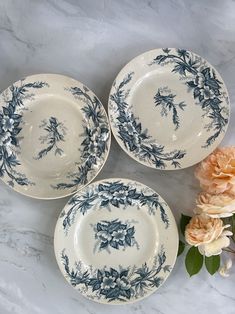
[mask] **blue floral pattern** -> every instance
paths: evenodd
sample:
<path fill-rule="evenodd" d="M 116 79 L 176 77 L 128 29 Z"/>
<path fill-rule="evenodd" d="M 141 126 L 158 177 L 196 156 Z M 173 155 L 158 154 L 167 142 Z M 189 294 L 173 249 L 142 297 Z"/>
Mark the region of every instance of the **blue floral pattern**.
<path fill-rule="evenodd" d="M 97 247 L 99 251 L 106 250 L 110 253 L 110 248 L 115 248 L 113 249 L 119 250 L 120 248 L 124 249 L 127 247 L 132 247 L 135 245 L 139 249 L 138 243 L 136 241 L 134 236 L 135 234 L 135 227 L 130 225 L 128 222 L 123 222 L 117 219 L 110 221 L 104 220 L 99 222 L 92 227 L 95 233 L 95 238 L 97 241 L 94 248 L 94 254 Z"/>
<path fill-rule="evenodd" d="M 27 178 L 26 175 L 16 170 L 16 169 L 20 164 L 18 157 L 20 149 L 20 140 L 21 125 L 24 123 L 23 118 L 23 111 L 28 109 L 27 108 L 24 103 L 24 100 L 33 98 L 34 94 L 28 92 L 31 90 L 36 89 L 40 89 L 44 87 L 49 87 L 48 83 L 43 82 L 39 82 L 25 83 L 24 80 L 21 80 L 20 85 L 13 85 L 6 90 L 3 95 L 5 104 L 1 109 L 0 114 L 0 178 L 5 176 L 10 179 L 7 183 L 12 187 L 16 184 L 23 186 L 26 185 L 33 185 L 34 183 Z"/>
<path fill-rule="evenodd" d="M 64 141 L 64 136 L 66 135 L 66 131 L 67 129 L 63 123 L 58 121 L 58 119 L 54 117 L 50 117 L 48 122 L 45 118 L 40 125 L 39 128 L 43 128 L 43 129 L 46 133 L 46 135 L 42 136 L 41 135 L 39 139 L 42 145 L 43 144 L 47 143 L 47 147 L 43 149 L 39 152 L 35 158 L 37 160 L 41 159 L 42 158 L 47 155 L 50 151 L 54 150 L 54 155 L 62 155 L 63 151 L 58 145 L 59 142 Z"/>
<path fill-rule="evenodd" d="M 180 121 L 177 109 L 183 110 L 186 105 L 183 100 L 182 102 L 176 103 L 174 99 L 175 99 L 176 95 L 172 94 L 170 89 L 166 87 L 162 88 L 158 88 L 158 90 L 155 96 L 154 95 L 154 100 L 156 107 L 161 105 L 161 115 L 162 117 L 167 116 L 172 110 L 172 120 L 176 130 L 178 129 L 180 125 Z"/>
<path fill-rule="evenodd" d="M 205 128 L 208 132 L 213 133 L 207 139 L 205 144 L 201 147 L 209 147 L 223 131 L 224 133 L 228 122 L 228 112 L 223 104 L 225 96 L 222 92 L 222 83 L 217 77 L 215 71 L 204 62 L 202 60 L 199 56 L 196 56 L 189 52 L 183 49 L 179 49 L 173 52 L 168 48 L 163 49 L 163 54 L 159 54 L 150 65 L 156 64 L 160 64 L 163 66 L 169 64 L 169 63 L 173 65 L 172 72 L 178 74 L 182 80 L 185 80 L 185 83 L 193 94 L 193 96 L 199 106 L 201 106 L 203 112 L 203 116 L 207 116 L 211 121 Z"/>
<path fill-rule="evenodd" d="M 163 169 L 167 167 L 168 163 L 176 168 L 181 168 L 180 161 L 185 155 L 186 151 L 184 150 L 173 150 L 167 153 L 164 146 L 153 143 L 153 139 L 148 133 L 147 129 L 144 130 L 142 124 L 138 121 L 138 117 L 135 117 L 133 113 L 129 111 L 129 106 L 126 100 L 129 92 L 126 87 L 132 79 L 134 75 L 134 72 L 131 72 L 126 76 L 122 80 L 118 85 L 115 81 L 113 85 L 116 91 L 110 95 L 110 103 L 114 106 L 117 116 L 115 119 L 115 128 L 117 129 L 118 135 L 125 147 L 127 149 L 137 158 L 146 162 L 154 166 L 154 167 Z"/>
<path fill-rule="evenodd" d="M 83 124 L 84 130 L 84 139 L 81 145 L 81 163 L 77 167 L 77 171 L 74 173 L 70 173 L 67 177 L 69 182 L 62 182 L 52 187 L 55 189 L 69 189 L 74 188 L 75 191 L 78 185 L 83 185 L 87 184 L 89 180 L 97 170 L 97 166 L 100 164 L 100 160 L 103 160 L 107 154 L 110 134 L 109 127 L 105 113 L 101 104 L 96 96 L 91 97 L 88 93 L 89 89 L 83 85 L 83 89 L 78 87 L 72 87 L 68 90 L 76 97 L 84 102 L 84 106 L 82 110 L 85 116 L 84 125 Z"/>
<path fill-rule="evenodd" d="M 86 291 L 86 295 L 90 298 L 96 300 L 104 299 L 110 303 L 117 301 L 126 302 L 131 299 L 137 299 L 144 296 L 155 287 L 158 288 L 164 280 L 162 274 L 166 272 L 170 272 L 171 266 L 166 264 L 166 256 L 163 245 L 160 251 L 155 257 L 154 264 L 150 267 L 145 263 L 139 267 L 135 266 L 124 268 L 119 267 L 119 269 L 109 268 L 105 267 L 101 269 L 94 269 L 90 267 L 83 269 L 81 262 L 77 262 L 74 268 L 71 268 L 69 258 L 64 249 L 61 254 L 61 262 L 63 265 L 66 275 L 67 280 L 77 289 L 82 292 Z"/>
<path fill-rule="evenodd" d="M 106 182 L 86 188 L 83 193 L 77 193 L 68 201 L 69 207 L 68 211 L 63 210 L 60 216 L 63 220 L 63 226 L 66 235 L 71 225 L 75 222 L 75 217 L 78 211 L 83 215 L 90 211 L 94 205 L 99 204 L 100 208 L 105 208 L 109 209 L 110 205 L 118 208 L 121 207 L 124 209 L 128 206 L 132 206 L 136 205 L 140 207 L 147 206 L 150 215 L 155 215 L 156 210 L 159 209 L 161 214 L 161 218 L 167 229 L 169 225 L 169 220 L 164 208 L 164 203 L 159 201 L 159 195 L 156 193 L 152 193 L 152 190 L 148 189 L 146 190 L 138 188 L 134 185 L 130 184 L 127 185 L 120 181 L 113 181 L 109 182 Z"/>

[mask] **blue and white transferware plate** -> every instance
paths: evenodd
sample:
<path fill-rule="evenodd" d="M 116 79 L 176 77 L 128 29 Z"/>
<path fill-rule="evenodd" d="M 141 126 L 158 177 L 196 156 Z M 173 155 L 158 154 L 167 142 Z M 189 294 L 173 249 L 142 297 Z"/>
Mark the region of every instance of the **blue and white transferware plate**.
<path fill-rule="evenodd" d="M 125 66 L 118 75 L 112 86 L 109 99 L 109 117 L 113 133 L 120 146 L 133 158 L 143 164 L 152 168 L 170 170 L 188 167 L 202 160 L 216 148 L 223 138 L 228 125 L 230 108 L 227 89 L 219 73 L 203 58 L 187 50 L 166 48 L 151 50 L 137 57 Z"/>
<path fill-rule="evenodd" d="M 15 83 L 0 94 L 0 178 L 15 190 L 21 193 L 35 198 L 48 199 L 60 198 L 71 194 L 93 180 L 99 172 L 107 159 L 110 145 L 110 130 L 107 116 L 102 105 L 94 93 L 81 83 L 71 78 L 65 76 L 52 74 L 41 74 L 27 77 Z"/>
<path fill-rule="evenodd" d="M 178 233 L 176 224 L 172 213 L 165 201 L 152 189 L 140 183 L 125 179 L 106 179 L 92 184 L 82 189 L 70 199 L 61 213 L 56 226 L 54 240 L 55 255 L 61 272 L 70 284 L 84 296 L 97 302 L 109 304 L 120 304 L 134 302 L 146 297 L 159 288 L 168 277 L 175 263 L 178 247 Z"/>

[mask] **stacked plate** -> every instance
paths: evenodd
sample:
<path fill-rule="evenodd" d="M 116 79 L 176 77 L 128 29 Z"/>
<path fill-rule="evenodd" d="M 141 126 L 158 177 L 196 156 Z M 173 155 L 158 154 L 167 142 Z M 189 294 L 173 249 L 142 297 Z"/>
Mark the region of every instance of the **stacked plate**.
<path fill-rule="evenodd" d="M 172 170 L 188 167 L 200 161 L 215 149 L 223 138 L 229 122 L 229 102 L 227 89 L 220 75 L 206 60 L 191 52 L 181 49 L 170 49 L 166 48 L 149 51 L 135 58 L 122 69 L 112 86 L 109 98 L 109 120 L 101 103 L 94 93 L 83 84 L 71 78 L 53 74 L 42 74 L 30 76 L 17 82 L 1 93 L 0 100 L 0 178 L 16 191 L 34 198 L 47 199 L 55 199 L 74 194 L 60 214 L 55 231 L 55 253 L 61 272 L 71 285 L 85 296 L 95 301 L 103 303 L 119 304 L 136 301 L 147 296 L 157 289 L 167 278 L 174 265 L 178 248 L 178 234 L 175 220 L 168 206 L 158 193 L 141 183 L 121 178 L 109 179 L 89 184 L 101 170 L 108 157 L 111 141 L 109 122 L 116 140 L 125 152 L 135 160 L 149 167 L 162 170 Z"/>

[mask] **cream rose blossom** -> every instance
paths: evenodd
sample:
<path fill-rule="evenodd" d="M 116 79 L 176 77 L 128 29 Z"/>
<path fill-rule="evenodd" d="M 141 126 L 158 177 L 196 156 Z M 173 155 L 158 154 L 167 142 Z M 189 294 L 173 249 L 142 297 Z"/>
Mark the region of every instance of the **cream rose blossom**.
<path fill-rule="evenodd" d="M 196 201 L 197 205 L 195 211 L 198 214 L 205 214 L 213 218 L 223 218 L 232 216 L 235 212 L 235 196 L 230 194 L 225 193 L 216 195 L 217 194 L 212 194 L 204 192 L 203 192 L 198 195 L 198 197 Z"/>
<path fill-rule="evenodd" d="M 227 192 L 235 196 L 235 146 L 232 147 L 226 147 L 217 149 L 204 160 L 198 166 L 195 171 L 195 176 L 200 182 L 201 188 L 210 193 L 217 194 Z"/>
<path fill-rule="evenodd" d="M 209 257 L 213 255 L 219 255 L 222 253 L 222 249 L 228 247 L 230 243 L 228 236 L 233 234 L 229 231 L 223 231 L 219 238 L 216 239 L 210 243 L 202 244 L 198 246 L 199 251 L 201 254 L 206 256 Z"/>
<path fill-rule="evenodd" d="M 185 239 L 190 245 L 198 247 L 201 254 L 208 256 L 217 255 L 221 253 L 223 248 L 228 246 L 230 242 L 228 237 L 233 234 L 229 231 L 223 230 L 230 226 L 228 225 L 223 225 L 223 221 L 218 218 L 212 218 L 206 215 L 195 215 L 190 221 L 185 230 Z"/>

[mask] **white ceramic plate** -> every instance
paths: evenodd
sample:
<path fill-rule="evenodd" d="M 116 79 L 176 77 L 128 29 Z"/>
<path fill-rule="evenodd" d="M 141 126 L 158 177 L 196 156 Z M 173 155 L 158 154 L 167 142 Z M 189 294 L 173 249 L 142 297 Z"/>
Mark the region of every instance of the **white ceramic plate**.
<path fill-rule="evenodd" d="M 178 233 L 176 224 L 171 211 L 168 206 L 160 196 L 150 188 L 140 183 L 125 179 L 106 179 L 92 184 L 82 189 L 70 199 L 59 217 L 55 230 L 54 241 L 55 254 L 60 270 L 69 283 L 82 294 L 88 298 L 101 303 L 114 304 L 120 304 L 134 302 L 149 295 L 159 288 L 169 275 L 175 263 L 178 247 Z"/>
<path fill-rule="evenodd" d="M 50 199 L 63 197 L 71 194 L 94 179 L 101 169 L 107 158 L 110 145 L 110 131 L 107 116 L 102 105 L 94 93 L 81 83 L 69 77 L 53 74 L 41 74 L 27 77 L 15 83 L 4 91 L 0 97 L 0 173 L 1 179 L 15 190 L 21 193 L 35 198 Z"/>
<path fill-rule="evenodd" d="M 109 99 L 109 117 L 113 133 L 120 146 L 133 158 L 143 164 L 153 168 L 170 170 L 188 167 L 202 160 L 218 146 L 222 139 L 228 126 L 230 106 L 227 89 L 219 73 L 203 58 L 189 51 L 181 49 L 170 49 L 166 48 L 151 50 L 137 57 L 125 66 L 118 75 L 112 86 Z"/>

